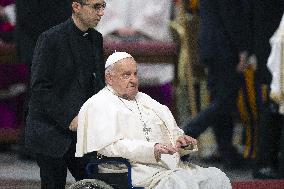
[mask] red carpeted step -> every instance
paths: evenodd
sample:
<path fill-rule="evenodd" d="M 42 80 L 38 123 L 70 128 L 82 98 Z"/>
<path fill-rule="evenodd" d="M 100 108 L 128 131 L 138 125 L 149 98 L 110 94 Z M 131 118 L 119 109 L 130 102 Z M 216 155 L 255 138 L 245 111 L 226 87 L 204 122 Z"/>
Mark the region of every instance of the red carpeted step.
<path fill-rule="evenodd" d="M 244 181 L 234 182 L 232 183 L 233 189 L 284 189 L 284 180 L 253 180 L 251 181 Z"/>

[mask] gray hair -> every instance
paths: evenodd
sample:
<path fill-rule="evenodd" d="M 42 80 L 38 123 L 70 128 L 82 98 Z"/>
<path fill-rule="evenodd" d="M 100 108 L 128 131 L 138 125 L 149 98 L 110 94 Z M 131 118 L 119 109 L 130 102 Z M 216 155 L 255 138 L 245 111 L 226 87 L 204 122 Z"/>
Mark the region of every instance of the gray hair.
<path fill-rule="evenodd" d="M 109 66 L 105 69 L 105 80 L 106 84 L 108 84 L 107 81 L 106 76 L 109 75 L 114 75 L 115 65 L 116 64 L 113 64 Z"/>
<path fill-rule="evenodd" d="M 114 70 L 115 64 L 113 64 L 109 66 L 105 69 L 105 74 L 113 74 Z"/>

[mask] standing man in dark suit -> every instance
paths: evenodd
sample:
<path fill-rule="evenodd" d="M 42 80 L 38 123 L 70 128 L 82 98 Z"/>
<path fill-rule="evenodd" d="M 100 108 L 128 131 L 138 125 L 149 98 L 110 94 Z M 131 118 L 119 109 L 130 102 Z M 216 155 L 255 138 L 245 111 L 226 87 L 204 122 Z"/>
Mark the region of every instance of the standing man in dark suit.
<path fill-rule="evenodd" d="M 36 45 L 34 52 L 31 71 L 31 97 L 29 103 L 25 140 L 26 146 L 32 150 L 36 155 L 36 160 L 40 168 L 41 184 L 41 189 L 64 189 L 66 183 L 67 167 L 76 180 L 85 179 L 84 168 L 86 163 L 85 159 L 81 159 L 75 158 L 75 152 L 77 121 L 77 115 L 83 103 L 90 97 L 101 89 L 104 85 L 103 40 L 101 34 L 94 29 L 104 14 L 105 4 L 104 0 L 71 0 L 70 2 L 72 9 L 72 17 L 60 24 L 42 33 L 38 39 Z"/>
<path fill-rule="evenodd" d="M 246 56 L 249 52 L 249 45 L 246 37 L 248 37 L 246 27 L 248 23 L 246 21 L 246 4 L 241 0 L 200 0 L 200 8 L 201 24 L 199 40 L 200 46 L 200 54 L 201 62 L 207 66 L 208 70 L 208 88 L 210 92 L 211 104 L 205 110 L 201 112 L 189 122 L 185 128 L 185 133 L 196 138 L 210 126 L 212 126 L 218 145 L 218 150 L 223 161 L 227 167 L 234 168 L 239 167 L 241 156 L 233 146 L 232 142 L 233 128 L 232 112 L 236 109 L 236 101 L 239 89 L 242 83 L 242 73 L 246 67 L 245 61 Z"/>
<path fill-rule="evenodd" d="M 32 60 L 33 53 L 36 42 L 40 34 L 46 30 L 64 21 L 71 16 L 70 0 L 31 0 L 28 1 L 24 0 L 17 0 L 16 3 L 16 36 L 15 34 L 16 42 L 17 60 L 18 62 L 26 64 L 28 68 L 28 73 L 30 78 L 30 72 Z M 17 151 L 20 158 L 30 158 L 31 154 L 24 146 L 24 129 L 23 127 L 18 145 L 19 147 Z M 25 120 L 28 110 L 28 103 L 30 95 L 29 85 L 26 93 L 26 97 L 23 109 L 24 115 L 23 121 Z"/>

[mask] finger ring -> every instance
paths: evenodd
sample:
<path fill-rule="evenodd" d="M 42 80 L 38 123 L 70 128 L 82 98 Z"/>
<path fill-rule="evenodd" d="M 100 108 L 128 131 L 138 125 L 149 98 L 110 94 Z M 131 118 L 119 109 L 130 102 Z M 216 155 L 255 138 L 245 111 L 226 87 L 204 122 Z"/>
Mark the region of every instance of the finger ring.
<path fill-rule="evenodd" d="M 165 145 L 162 147 L 167 148 L 167 146 Z"/>

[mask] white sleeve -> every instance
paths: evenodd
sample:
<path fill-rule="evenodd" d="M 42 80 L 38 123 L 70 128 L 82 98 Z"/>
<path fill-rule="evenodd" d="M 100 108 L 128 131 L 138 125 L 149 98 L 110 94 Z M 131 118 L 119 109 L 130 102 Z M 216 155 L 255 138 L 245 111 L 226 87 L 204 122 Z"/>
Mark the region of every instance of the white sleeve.
<path fill-rule="evenodd" d="M 98 153 L 108 157 L 121 157 L 127 159 L 131 161 L 145 163 L 156 163 L 156 160 L 154 156 L 154 147 L 155 143 L 139 140 L 122 139 L 115 142 L 98 151 Z"/>

